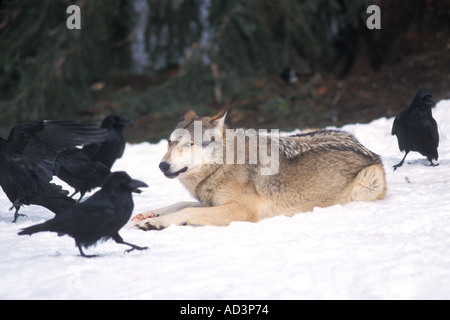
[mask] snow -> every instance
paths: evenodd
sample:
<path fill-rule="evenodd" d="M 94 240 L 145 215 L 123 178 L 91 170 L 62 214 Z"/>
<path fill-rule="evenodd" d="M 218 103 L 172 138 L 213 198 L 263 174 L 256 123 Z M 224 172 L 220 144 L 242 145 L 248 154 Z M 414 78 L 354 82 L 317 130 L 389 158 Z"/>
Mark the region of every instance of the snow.
<path fill-rule="evenodd" d="M 450 119 L 450 99 L 439 103 L 432 112 L 438 123 L 441 137 L 439 167 L 428 167 L 428 161 L 419 154 L 411 153 L 403 167 L 393 173 L 392 166 L 400 161 L 403 155 L 398 149 L 396 138 L 390 135 L 393 119 L 380 118 L 369 124 L 352 124 L 341 128 L 354 134 L 366 146 L 382 156 L 387 175 L 388 191 L 385 200 L 368 203 L 356 203 L 317 209 L 291 217 L 279 216 L 256 223 L 235 222 L 226 227 L 183 227 L 173 226 L 161 231 L 144 232 L 127 226 L 120 231 L 126 241 L 151 248 L 146 251 L 124 254 L 125 247 L 109 240 L 85 251 L 89 254 L 99 254 L 98 258 L 88 259 L 81 258 L 72 238 L 49 233 L 36 234 L 30 237 L 16 235 L 20 229 L 52 218 L 53 214 L 44 208 L 34 206 L 21 209 L 29 218 L 20 218 L 16 224 L 11 223 L 13 214 L 7 210 L 11 205 L 4 194 L 0 192 L 0 207 L 4 209 L 0 214 L 0 299 L 450 299 L 450 180 L 449 169 L 450 147 L 449 143 L 450 131 L 446 119 Z M 134 178 L 147 182 L 149 186 L 144 193 L 135 196 L 135 213 L 193 199 L 178 181 L 166 179 L 158 169 L 159 161 L 166 149 L 166 140 L 156 144 L 145 143 L 127 146 L 124 157 L 116 162 L 114 170 L 125 170 Z"/>

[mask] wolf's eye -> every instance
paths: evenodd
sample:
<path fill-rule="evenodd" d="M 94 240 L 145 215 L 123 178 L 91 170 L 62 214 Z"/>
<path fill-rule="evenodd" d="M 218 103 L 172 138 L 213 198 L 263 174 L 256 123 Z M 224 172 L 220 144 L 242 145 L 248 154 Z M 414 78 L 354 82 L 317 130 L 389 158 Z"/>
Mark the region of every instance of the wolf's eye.
<path fill-rule="evenodd" d="M 194 144 L 192 141 L 190 142 L 188 142 L 184 145 L 187 147 L 192 147 Z"/>

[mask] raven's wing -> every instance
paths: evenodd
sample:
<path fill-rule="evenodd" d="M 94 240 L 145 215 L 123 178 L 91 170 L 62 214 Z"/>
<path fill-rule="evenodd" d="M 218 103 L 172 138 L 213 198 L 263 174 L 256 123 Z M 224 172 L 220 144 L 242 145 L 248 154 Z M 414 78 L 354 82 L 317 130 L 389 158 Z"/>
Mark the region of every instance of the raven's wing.
<path fill-rule="evenodd" d="M 73 148 L 62 151 L 56 160 L 57 168 L 64 167 L 69 173 L 75 177 L 83 177 L 88 180 L 90 175 L 95 175 L 91 178 L 100 178 L 104 180 L 109 176 L 110 170 L 100 163 L 92 161 L 89 157 L 84 151 L 84 149 Z"/>
<path fill-rule="evenodd" d="M 92 199 L 89 199 L 84 202 L 78 203 L 47 222 L 48 231 L 56 232 L 60 234 L 79 235 L 94 235 L 103 231 L 114 224 L 116 217 L 116 211 L 114 205 L 110 202 L 105 200 L 101 201 L 89 201 Z"/>
<path fill-rule="evenodd" d="M 83 193 L 97 187 L 101 187 L 108 176 L 111 173 L 109 169 L 102 164 L 98 162 L 91 161 L 88 155 L 85 154 L 83 150 L 76 148 L 66 150 L 60 153 L 56 160 L 56 167 L 58 170 L 57 176 L 64 181 L 77 190 Z"/>
<path fill-rule="evenodd" d="M 433 144 L 436 148 L 439 146 L 439 139 L 438 126 L 436 121 L 434 120 L 436 119 L 431 119 L 431 137 Z"/>
<path fill-rule="evenodd" d="M 87 205 L 81 205 L 79 209 L 83 211 L 79 213 L 80 230 L 87 233 L 92 233 L 99 232 L 114 225 L 116 218 L 116 209 L 113 204 L 109 201 L 104 200 L 102 201 L 97 201 L 86 203 L 87 202 L 81 203 Z"/>
<path fill-rule="evenodd" d="M 396 135 L 397 133 L 400 120 L 401 114 L 399 114 L 395 119 L 393 125 L 391 133 L 391 135 Z"/>
<path fill-rule="evenodd" d="M 89 156 L 90 159 L 93 159 L 100 151 L 102 147 L 102 144 L 100 143 L 93 143 L 95 144 L 91 144 L 84 147 L 83 148 L 84 153 Z"/>
<path fill-rule="evenodd" d="M 30 204 L 39 205 L 44 207 L 56 214 L 63 212 L 71 207 L 76 204 L 76 201 L 68 196 L 68 191 L 64 190 L 61 186 L 54 184 L 55 183 L 42 182 L 38 194 L 33 194 L 29 199 Z"/>
<path fill-rule="evenodd" d="M 45 222 L 22 230 L 19 234 L 30 234 L 48 231 L 58 233 L 59 236 L 66 235 L 72 236 L 82 243 L 88 245 L 93 244 L 106 236 L 110 236 L 115 232 L 104 232 L 109 229 L 109 227 L 114 225 L 115 217 L 115 212 L 114 207 L 108 202 L 102 203 L 97 202 L 93 204 L 86 205 L 86 202 L 82 203 L 78 203 L 56 216 L 52 219 Z"/>
<path fill-rule="evenodd" d="M 83 150 L 92 160 L 103 163 L 106 167 L 110 168 L 114 165 L 115 161 L 123 156 L 125 149 L 126 142 L 123 135 L 121 131 L 114 129 L 108 129 L 108 133 L 106 138 L 104 142 L 100 144 L 93 144 L 83 147 Z"/>
<path fill-rule="evenodd" d="M 106 130 L 94 125 L 83 124 L 73 121 L 30 121 L 19 125 L 12 129 L 8 141 L 7 154 L 10 159 L 38 176 L 46 181 L 50 181 L 55 173 L 55 160 L 59 153 L 66 149 L 81 145 L 100 142 L 104 140 L 106 135 Z"/>

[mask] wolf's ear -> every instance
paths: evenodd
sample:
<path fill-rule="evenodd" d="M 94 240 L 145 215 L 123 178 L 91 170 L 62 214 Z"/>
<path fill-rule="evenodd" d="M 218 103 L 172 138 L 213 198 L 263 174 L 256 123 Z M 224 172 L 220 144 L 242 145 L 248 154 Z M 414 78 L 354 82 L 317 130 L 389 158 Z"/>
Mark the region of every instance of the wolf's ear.
<path fill-rule="evenodd" d="M 192 109 L 190 110 L 186 113 L 182 119 L 183 120 L 187 120 L 192 119 L 197 117 L 197 114 Z"/>
<path fill-rule="evenodd" d="M 211 123 L 215 123 L 213 124 L 217 127 L 223 127 L 225 122 L 225 121 L 228 111 L 227 109 L 224 109 L 214 116 L 210 118 Z"/>

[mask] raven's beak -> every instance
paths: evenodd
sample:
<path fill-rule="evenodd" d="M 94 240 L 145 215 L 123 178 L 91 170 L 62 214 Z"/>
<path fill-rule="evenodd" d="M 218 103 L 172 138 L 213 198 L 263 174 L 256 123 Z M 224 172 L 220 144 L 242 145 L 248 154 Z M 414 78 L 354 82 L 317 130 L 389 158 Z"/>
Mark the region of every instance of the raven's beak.
<path fill-rule="evenodd" d="M 426 106 L 433 107 L 435 104 L 432 98 L 433 97 L 428 96 L 423 99 L 425 100 L 423 100 Z"/>
<path fill-rule="evenodd" d="M 145 188 L 149 186 L 145 183 L 141 181 L 137 180 L 132 180 L 127 184 L 130 190 L 134 193 L 138 193 L 139 194 L 143 192 L 138 188 Z"/>

